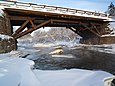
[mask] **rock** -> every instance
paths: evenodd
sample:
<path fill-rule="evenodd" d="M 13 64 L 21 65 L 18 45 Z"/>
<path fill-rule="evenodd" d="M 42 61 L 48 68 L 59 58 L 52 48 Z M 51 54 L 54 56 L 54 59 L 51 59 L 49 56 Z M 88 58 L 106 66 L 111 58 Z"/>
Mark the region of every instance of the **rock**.
<path fill-rule="evenodd" d="M 92 45 L 95 45 L 100 44 L 98 45 L 105 44 L 114 44 L 115 42 L 115 35 L 107 35 L 103 36 L 99 38 L 98 37 L 86 39 L 82 39 L 81 38 L 80 43 Z"/>
<path fill-rule="evenodd" d="M 0 53 L 5 53 L 9 52 L 13 50 L 16 50 L 17 46 L 16 48 L 16 42 L 14 38 L 10 36 L 6 35 L 0 34 Z"/>
<path fill-rule="evenodd" d="M 13 32 L 13 28 L 11 28 L 11 25 L 8 15 L 3 12 L 4 11 L 0 10 L 0 53 L 4 53 L 9 52 L 13 50 L 16 50 L 17 48 L 16 42 L 14 38 L 12 37 L 11 36 Z"/>
<path fill-rule="evenodd" d="M 63 50 L 62 49 L 58 49 L 56 50 L 55 50 L 49 53 L 49 54 L 53 55 L 57 54 L 55 55 L 59 55 L 63 53 Z"/>
<path fill-rule="evenodd" d="M 0 16 L 0 34 L 10 35 L 11 37 L 12 31 L 10 23 L 10 19 L 9 21 L 8 17 L 4 17 Z"/>

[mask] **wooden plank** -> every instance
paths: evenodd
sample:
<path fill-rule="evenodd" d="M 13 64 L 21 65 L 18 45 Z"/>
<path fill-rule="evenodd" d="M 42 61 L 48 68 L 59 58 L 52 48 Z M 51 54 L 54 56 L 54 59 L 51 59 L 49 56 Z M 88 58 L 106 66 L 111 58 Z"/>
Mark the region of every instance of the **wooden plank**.
<path fill-rule="evenodd" d="M 42 27 L 47 24 L 51 22 L 51 20 L 48 20 L 32 28 L 30 28 L 27 30 L 16 35 L 14 38 L 16 38 L 16 39 L 21 37 L 29 33 L 30 33 L 35 30 L 41 27 Z"/>
<path fill-rule="evenodd" d="M 16 30 L 12 36 L 14 37 L 16 35 L 20 32 L 25 29 L 25 27 L 29 22 L 29 20 L 27 20 L 21 25 L 23 26 L 21 26 Z"/>

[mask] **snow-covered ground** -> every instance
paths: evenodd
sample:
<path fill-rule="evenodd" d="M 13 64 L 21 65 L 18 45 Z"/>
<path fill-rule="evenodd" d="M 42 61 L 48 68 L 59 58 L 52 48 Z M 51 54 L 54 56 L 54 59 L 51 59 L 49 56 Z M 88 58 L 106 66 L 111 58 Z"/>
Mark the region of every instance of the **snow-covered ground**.
<path fill-rule="evenodd" d="M 32 67 L 34 64 L 34 62 L 26 59 L 18 58 L 14 57 L 16 58 L 9 57 L 6 55 L 0 55 L 0 86 L 39 86 L 40 83 L 38 79 L 37 79 L 35 75 L 32 71 Z"/>
<path fill-rule="evenodd" d="M 0 55 L 0 86 L 111 86 L 109 82 L 107 81 L 112 81 L 113 76 L 114 77 L 112 74 L 102 71 L 93 71 L 77 69 L 73 69 L 67 70 L 68 69 L 62 70 L 41 70 L 33 69 L 34 62 L 30 60 L 22 58 L 15 57 L 11 57 L 13 53 L 12 51 L 12 53 L 4 54 L 5 55 Z M 106 81 L 105 83 L 103 82 Z"/>

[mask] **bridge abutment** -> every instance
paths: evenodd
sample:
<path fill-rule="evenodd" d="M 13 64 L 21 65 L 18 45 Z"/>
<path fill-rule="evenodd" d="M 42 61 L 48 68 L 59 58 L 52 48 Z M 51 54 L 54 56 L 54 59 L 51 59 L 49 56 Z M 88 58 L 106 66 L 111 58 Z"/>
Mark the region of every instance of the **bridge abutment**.
<path fill-rule="evenodd" d="M 100 38 L 98 37 L 92 37 L 94 38 L 90 38 L 84 39 L 84 38 L 80 40 L 80 43 L 84 44 L 88 44 L 90 45 L 94 44 L 92 45 L 99 44 L 100 44 Z"/>
<path fill-rule="evenodd" d="M 85 39 L 81 39 L 80 42 L 80 43 L 85 44 L 94 45 L 107 44 L 114 44 L 115 42 L 115 36 L 106 36 L 102 37 L 97 37 Z"/>
<path fill-rule="evenodd" d="M 8 17 L 5 13 L 0 13 L 1 14 L 0 19 L 0 53 L 5 53 L 9 52 L 13 50 L 16 50 L 17 49 L 17 45 L 15 39 L 11 36 L 12 34 L 12 30 L 9 18 Z"/>

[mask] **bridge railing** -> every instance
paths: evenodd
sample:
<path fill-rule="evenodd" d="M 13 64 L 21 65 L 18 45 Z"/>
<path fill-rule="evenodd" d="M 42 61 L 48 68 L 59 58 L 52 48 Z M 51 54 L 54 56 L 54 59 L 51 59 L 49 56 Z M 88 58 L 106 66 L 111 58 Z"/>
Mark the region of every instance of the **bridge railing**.
<path fill-rule="evenodd" d="M 42 5 L 31 3 L 16 2 L 15 0 L 15 2 L 11 1 L 0 1 L 0 6 L 12 8 L 21 9 L 31 10 L 38 11 L 42 11 L 55 13 L 64 14 L 72 15 L 79 16 L 91 17 L 98 18 L 102 18 L 105 19 L 110 18 L 112 17 L 108 15 L 103 13 L 95 12 L 81 10 L 68 8 L 60 7 L 52 6 Z"/>

